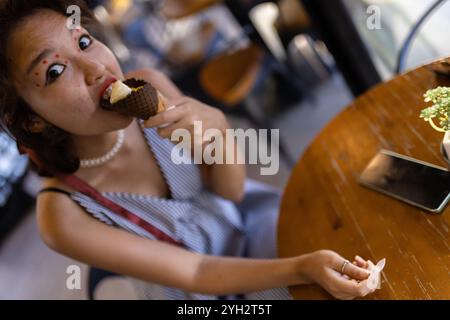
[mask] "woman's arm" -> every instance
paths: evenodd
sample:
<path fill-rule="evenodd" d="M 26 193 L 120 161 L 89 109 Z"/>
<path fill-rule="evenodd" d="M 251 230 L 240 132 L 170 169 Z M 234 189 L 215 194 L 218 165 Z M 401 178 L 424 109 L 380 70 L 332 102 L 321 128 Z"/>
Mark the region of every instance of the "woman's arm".
<path fill-rule="evenodd" d="M 322 281 L 326 285 L 335 282 L 340 285 L 333 285 L 332 289 L 356 296 L 366 293 L 360 285 L 344 279 L 337 279 L 346 285 L 341 288 L 340 284 L 333 279 L 334 274 L 327 275 L 319 272 L 321 266 L 325 271 L 325 260 L 321 259 L 313 254 L 284 259 L 264 260 L 210 256 L 197 254 L 181 248 L 158 241 L 150 240 L 104 224 L 91 217 L 69 198 L 65 195 L 44 193 L 39 196 L 37 208 L 40 234 L 46 244 L 56 251 L 92 266 L 141 279 L 147 281 L 198 293 L 219 295 L 240 293 L 298 284 Z M 358 276 L 360 280 L 368 277 L 354 272 L 350 276 Z M 359 273 L 364 269 L 357 268 Z M 350 266 L 347 271 L 351 271 Z"/>
<path fill-rule="evenodd" d="M 188 290 L 192 289 L 192 280 L 196 272 L 196 267 L 200 262 L 201 256 L 162 242 L 149 240 L 117 228 L 104 224 L 93 218 L 67 196 L 53 193 L 43 193 L 38 197 L 37 208 L 37 215 L 40 234 L 44 242 L 52 249 L 62 254 L 90 265 L 117 273 L 134 277 L 147 281 L 155 282 Z"/>
<path fill-rule="evenodd" d="M 226 139 L 226 130 L 230 128 L 224 114 L 218 109 L 207 105 L 197 100 L 187 97 L 174 100 L 170 100 L 170 104 L 178 106 L 176 108 L 166 111 L 148 119 L 144 124 L 147 127 L 158 127 L 169 122 L 170 125 L 157 129 L 162 138 L 171 138 L 173 133 L 178 129 L 186 130 L 190 133 L 192 150 L 193 155 L 196 150 L 200 150 L 203 161 L 202 167 L 205 183 L 208 188 L 215 193 L 225 198 L 239 203 L 244 194 L 244 184 L 246 176 L 245 164 L 239 164 L 237 160 L 239 149 L 234 137 L 231 139 Z M 209 129 L 217 129 L 218 134 L 214 139 L 221 139 L 223 148 L 221 150 L 215 150 L 212 161 L 218 159 L 221 163 L 206 164 L 205 149 L 210 141 L 203 141 L 202 146 L 198 143 L 197 130 L 196 126 L 201 123 L 201 138 L 209 139 L 211 137 L 204 137 L 204 133 Z M 231 152 L 235 156 L 229 157 L 231 161 L 227 161 L 227 154 Z M 222 156 L 216 157 L 215 152 L 222 151 Z M 210 144 L 210 148 L 215 145 L 219 149 L 220 143 Z M 210 152 L 206 152 L 207 157 Z"/>
<path fill-rule="evenodd" d="M 200 290 L 215 290 L 210 293 L 216 294 L 237 293 L 235 288 L 240 288 L 239 293 L 252 292 L 272 288 L 306 284 L 318 284 L 336 298 L 348 300 L 366 295 L 374 291 L 368 288 L 366 284 L 370 273 L 364 266 L 366 262 L 360 257 L 353 263 L 346 263 L 343 275 L 341 272 L 346 260 L 335 252 L 327 250 L 321 250 L 291 258 L 275 259 L 258 259 L 224 258 L 209 256 L 204 256 L 198 269 L 197 286 Z M 218 284 L 211 287 L 211 283 Z"/>
<path fill-rule="evenodd" d="M 244 187 L 246 176 L 246 167 L 244 163 L 239 163 L 238 159 L 244 156 L 237 143 L 236 139 L 233 137 L 228 137 L 224 134 L 222 135 L 224 143 L 222 152 L 224 159 L 227 159 L 229 151 L 230 153 L 231 164 L 224 160 L 224 164 L 216 163 L 210 165 L 206 164 L 202 164 L 201 167 L 205 185 L 212 191 L 217 194 L 238 204 L 242 199 L 244 195 Z M 224 118 L 225 128 L 229 128 L 227 121 Z"/>
<path fill-rule="evenodd" d="M 117 273 L 168 286 L 179 288 L 187 291 L 208 294 L 221 294 L 238 293 L 255 290 L 299 283 L 298 270 L 295 269 L 294 259 L 270 260 L 255 260 L 236 258 L 226 258 L 201 255 L 163 242 L 150 240 L 107 225 L 92 218 L 70 199 L 66 196 L 57 194 L 41 194 L 38 199 L 38 220 L 40 233 L 45 243 L 55 251 L 90 265 Z"/>

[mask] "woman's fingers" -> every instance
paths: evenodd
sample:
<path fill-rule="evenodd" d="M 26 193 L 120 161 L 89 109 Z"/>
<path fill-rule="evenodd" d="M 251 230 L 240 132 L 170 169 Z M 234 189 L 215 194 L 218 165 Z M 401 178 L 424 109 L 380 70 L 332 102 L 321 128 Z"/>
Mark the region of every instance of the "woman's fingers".
<path fill-rule="evenodd" d="M 329 277 L 328 288 L 330 288 L 330 292 L 336 297 L 340 299 L 352 299 L 356 297 L 362 297 L 374 291 L 367 287 L 367 280 L 371 272 L 364 267 L 370 267 L 371 262 L 365 260 L 358 256 L 356 256 L 353 264 L 336 253 L 331 260 L 330 266 L 326 272 L 329 273 Z"/>
<path fill-rule="evenodd" d="M 368 267 L 368 262 L 364 260 L 364 259 L 357 255 L 356 257 L 355 255 L 355 261 L 357 266 L 362 268 L 367 269 Z"/>
<path fill-rule="evenodd" d="M 353 279 L 362 280 L 366 279 L 369 277 L 370 273 L 369 271 L 365 269 L 355 265 L 351 263 L 347 260 L 341 258 L 340 260 L 334 268 L 334 269 L 342 274 L 346 275 Z"/>
<path fill-rule="evenodd" d="M 187 127 L 188 123 L 182 119 L 182 120 L 175 122 L 167 126 L 162 127 L 158 129 L 158 134 L 163 138 L 169 138 L 171 137 L 173 132 L 178 129 L 188 129 Z"/>
<path fill-rule="evenodd" d="M 352 264 L 348 263 L 344 269 L 344 274 L 349 276 L 350 278 L 360 280 L 364 280 L 368 278 L 370 274 L 370 272 L 369 271 L 365 269 Z"/>
<path fill-rule="evenodd" d="M 367 280 L 366 280 L 359 282 L 357 285 L 359 289 L 359 293 L 360 292 L 362 297 L 366 296 L 367 295 L 374 292 L 376 290 L 374 289 L 370 289 L 367 285 Z"/>
<path fill-rule="evenodd" d="M 335 282 L 333 287 L 337 295 L 343 296 L 358 297 L 362 297 L 372 292 L 367 286 L 365 281 L 358 282 L 354 280 L 348 280 L 341 276 L 336 270 L 330 269 L 331 274 L 332 272 L 333 281 Z"/>
<path fill-rule="evenodd" d="M 166 111 L 159 113 L 156 115 L 143 122 L 144 127 L 157 127 L 166 125 L 177 121 L 184 117 L 185 111 L 183 108 L 179 107 L 174 107 L 176 108 L 168 108 Z"/>

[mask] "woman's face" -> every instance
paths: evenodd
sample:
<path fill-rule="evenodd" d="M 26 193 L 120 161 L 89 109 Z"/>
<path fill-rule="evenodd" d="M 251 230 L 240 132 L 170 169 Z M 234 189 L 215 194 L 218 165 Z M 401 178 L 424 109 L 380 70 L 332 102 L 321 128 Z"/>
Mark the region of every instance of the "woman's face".
<path fill-rule="evenodd" d="M 125 127 L 131 123 L 132 118 L 122 116 L 117 113 L 105 110 L 100 107 L 100 98 L 103 91 L 114 79 L 123 79 L 123 74 L 119 65 L 112 52 L 103 44 L 95 39 L 83 28 L 72 30 L 66 26 L 67 18 L 51 10 L 40 10 L 22 22 L 14 31 L 8 44 L 8 53 L 13 81 L 20 95 L 40 117 L 72 134 L 85 136 L 99 134 Z"/>

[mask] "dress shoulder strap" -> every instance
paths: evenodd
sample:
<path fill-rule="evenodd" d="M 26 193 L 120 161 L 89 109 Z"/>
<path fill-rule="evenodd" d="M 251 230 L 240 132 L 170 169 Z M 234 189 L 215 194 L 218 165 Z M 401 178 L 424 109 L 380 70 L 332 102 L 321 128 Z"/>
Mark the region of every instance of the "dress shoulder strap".
<path fill-rule="evenodd" d="M 70 196 L 71 194 L 71 193 L 65 190 L 59 188 L 51 187 L 47 187 L 49 188 L 44 188 L 39 191 L 38 194 L 38 195 L 45 192 L 53 192 L 65 194 L 65 195 Z"/>

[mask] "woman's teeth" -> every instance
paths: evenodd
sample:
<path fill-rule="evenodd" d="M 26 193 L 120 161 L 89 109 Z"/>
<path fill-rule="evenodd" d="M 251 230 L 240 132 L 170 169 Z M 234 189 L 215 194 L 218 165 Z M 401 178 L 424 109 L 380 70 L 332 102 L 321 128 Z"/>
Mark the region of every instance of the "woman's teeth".
<path fill-rule="evenodd" d="M 110 99 L 112 92 L 112 83 L 105 91 L 103 95 L 103 99 L 108 100 Z"/>

